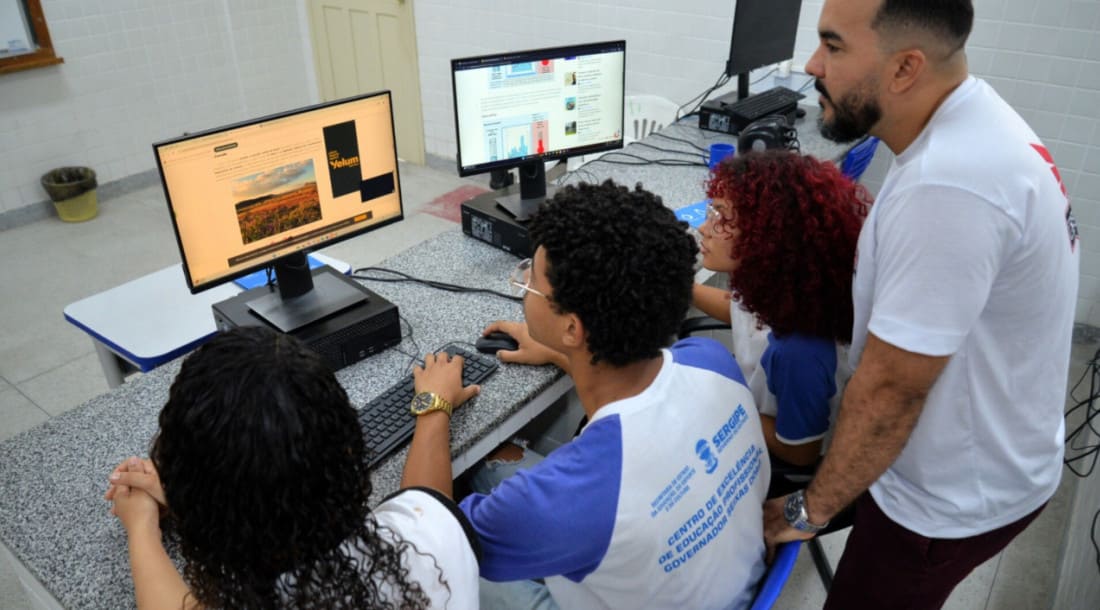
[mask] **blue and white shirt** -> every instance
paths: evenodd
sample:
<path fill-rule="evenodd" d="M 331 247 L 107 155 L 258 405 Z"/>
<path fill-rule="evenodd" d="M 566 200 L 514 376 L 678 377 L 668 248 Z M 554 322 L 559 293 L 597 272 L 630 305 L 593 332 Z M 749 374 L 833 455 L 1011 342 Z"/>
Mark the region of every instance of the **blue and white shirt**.
<path fill-rule="evenodd" d="M 771 472 L 757 411 L 737 363 L 721 344 L 710 339 L 689 338 L 663 351 L 663 368 L 642 394 L 603 406 L 576 439 L 553 452 L 539 464 L 508 478 L 489 495 L 473 494 L 460 503 L 482 544 L 481 576 L 492 581 L 544 578 L 553 597 L 562 608 L 661 608 L 747 608 L 765 568 L 761 510 Z"/>
<path fill-rule="evenodd" d="M 836 343 L 831 340 L 794 333 L 780 338 L 769 332 L 767 336 L 767 346 L 760 358 L 760 364 L 749 377 L 749 386 L 756 401 L 760 413 L 776 419 L 776 439 L 787 445 L 799 445 L 823 439 L 829 430 L 832 412 L 839 397 L 837 380 L 838 360 Z"/>

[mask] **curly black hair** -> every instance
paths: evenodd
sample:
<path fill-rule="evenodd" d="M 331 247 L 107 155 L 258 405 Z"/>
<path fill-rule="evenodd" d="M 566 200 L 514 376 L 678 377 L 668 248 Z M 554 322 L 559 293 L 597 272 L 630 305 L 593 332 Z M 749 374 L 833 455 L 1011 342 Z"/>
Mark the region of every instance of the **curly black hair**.
<path fill-rule="evenodd" d="M 223 608 L 423 608 L 429 601 L 419 583 L 409 581 L 400 557 L 413 547 L 373 521 L 368 504 L 371 488 L 365 443 L 357 416 L 345 392 L 320 357 L 295 338 L 264 328 L 239 328 L 219 335 L 188 356 L 170 389 L 169 400 L 159 415 L 159 431 L 149 452 L 160 476 L 169 508 L 169 525 L 175 529 L 186 564 L 183 572 L 195 599 L 204 606 Z"/>
<path fill-rule="evenodd" d="M 663 205 L 661 198 L 636 185 L 633 191 L 610 180 L 598 185 L 584 183 L 564 187 L 543 204 L 528 225 L 533 246 L 544 248 L 548 264 L 546 274 L 552 289 L 551 304 L 556 311 L 576 314 L 584 324 L 593 364 L 603 361 L 617 367 L 657 356 L 675 334 L 690 304 L 697 244 L 687 231 L 687 224 L 676 219 L 674 212 Z"/>

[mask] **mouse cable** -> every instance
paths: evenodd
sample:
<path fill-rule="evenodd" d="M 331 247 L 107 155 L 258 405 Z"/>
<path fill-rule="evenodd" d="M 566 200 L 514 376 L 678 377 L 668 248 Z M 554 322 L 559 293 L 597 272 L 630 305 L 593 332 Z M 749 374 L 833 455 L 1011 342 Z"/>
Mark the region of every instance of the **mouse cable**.
<path fill-rule="evenodd" d="M 502 298 L 518 303 L 523 303 L 522 297 L 518 297 L 501 292 L 489 289 L 468 287 L 435 280 L 429 280 L 415 277 L 399 271 L 373 266 L 369 266 L 355 269 L 350 277 L 358 280 L 384 282 L 409 282 L 421 284 L 429 287 L 449 292 L 485 294 Z M 360 275 L 364 272 L 383 273 L 391 274 L 397 277 L 380 277 L 376 275 Z"/>

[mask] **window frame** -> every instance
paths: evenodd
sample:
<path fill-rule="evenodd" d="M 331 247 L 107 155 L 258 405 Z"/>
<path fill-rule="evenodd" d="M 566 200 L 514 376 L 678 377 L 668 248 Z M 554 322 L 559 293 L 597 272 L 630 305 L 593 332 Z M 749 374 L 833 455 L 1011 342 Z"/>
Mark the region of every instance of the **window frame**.
<path fill-rule="evenodd" d="M 25 16 L 32 32 L 36 48 L 33 52 L 21 54 L 10 57 L 0 58 L 0 74 L 14 72 L 64 63 L 64 59 L 56 55 L 48 29 L 40 0 L 21 0 L 27 12 Z"/>

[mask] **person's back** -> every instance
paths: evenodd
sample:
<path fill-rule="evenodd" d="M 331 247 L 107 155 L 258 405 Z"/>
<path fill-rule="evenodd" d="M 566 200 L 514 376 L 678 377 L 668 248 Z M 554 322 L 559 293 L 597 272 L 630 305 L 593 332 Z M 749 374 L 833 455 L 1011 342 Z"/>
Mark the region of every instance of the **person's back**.
<path fill-rule="evenodd" d="M 861 266 L 855 284 L 857 302 L 875 298 L 871 282 L 876 274 L 889 273 L 918 287 L 939 284 L 937 291 L 952 295 L 915 314 L 920 323 L 919 348 L 933 352 L 954 344 L 964 311 L 981 311 L 929 394 L 925 409 L 904 451 L 871 490 L 886 511 L 917 530 L 941 536 L 964 535 L 977 524 L 986 529 L 1011 522 L 1034 510 L 1052 494 L 1060 478 L 1063 437 L 1062 399 L 1068 366 L 1078 271 L 1075 231 L 1057 171 L 1037 136 L 987 83 L 972 77 L 963 82 L 939 107 L 921 136 L 899 155 L 878 199 L 860 243 Z M 965 285 L 942 285 L 951 276 L 924 265 L 905 268 L 905 233 L 935 230 L 945 238 L 992 244 L 982 262 L 987 272 L 966 279 Z M 891 269 L 872 268 L 879 241 L 886 240 Z M 878 300 L 874 306 L 888 313 L 900 305 L 895 301 Z M 853 363 L 859 359 L 862 335 L 853 342 Z M 961 307 L 959 300 L 982 299 L 984 303 Z M 892 291 L 898 301 L 915 296 Z M 869 306 L 856 311 L 869 317 Z M 857 329 L 869 322 L 857 319 Z"/>
<path fill-rule="evenodd" d="M 819 460 L 844 383 L 851 374 L 846 363 L 839 362 L 838 353 L 851 338 L 852 314 L 851 290 L 856 240 L 871 197 L 833 164 L 788 151 L 749 152 L 726 160 L 712 168 L 706 191 L 711 200 L 706 221 L 699 229 L 704 268 L 728 274 L 729 291 L 697 284 L 693 290 L 694 305 L 706 314 L 731 323 L 734 351 L 763 420 L 768 451 L 784 470 L 811 468 Z M 774 492 L 792 489 L 785 477 L 776 477 Z"/>
<path fill-rule="evenodd" d="M 529 540 L 542 550 L 528 557 L 508 555 L 518 541 L 500 544 L 490 536 L 483 537 L 483 577 L 503 581 L 542 576 L 560 608 L 745 608 L 763 571 L 762 505 L 770 472 L 758 416 L 736 364 L 720 343 L 705 339 L 688 339 L 663 352 L 662 370 L 643 393 L 601 407 L 577 438 L 553 452 L 532 469 L 519 471 L 488 495 L 477 495 L 461 503 L 479 532 L 507 532 L 510 538 Z M 517 514 L 511 507 L 528 504 L 528 510 Z"/>
<path fill-rule="evenodd" d="M 541 460 L 459 503 L 479 535 L 483 547 L 482 573 L 482 608 L 746 608 L 763 570 L 762 505 L 770 472 L 759 417 L 736 361 L 720 343 L 709 339 L 685 339 L 664 350 L 689 305 L 695 248 L 685 226 L 654 196 L 639 189 L 631 192 L 610 183 L 563 188 L 531 221 L 531 234 L 537 246 L 533 261 L 524 261 L 514 282 L 524 294 L 526 324 L 496 323 L 486 330 L 504 330 L 519 340 L 519 350 L 499 353 L 503 360 L 528 363 L 555 362 L 570 374 L 589 421 L 578 437 Z M 474 479 L 496 466 L 484 465 Z M 546 579 L 543 585 L 523 579 Z"/>
<path fill-rule="evenodd" d="M 299 340 L 263 327 L 234 329 L 218 335 L 185 359 L 159 417 L 159 430 L 150 450 L 151 460 L 128 459 L 112 475 L 107 497 L 128 533 L 137 607 L 314 608 L 462 608 L 476 606 L 476 545 L 467 536 L 468 526 L 448 496 L 449 488 L 433 489 L 406 473 L 402 488 L 371 511 L 367 503 L 372 489 L 363 432 L 345 392 L 322 359 Z M 175 531 L 184 565 L 182 576 L 173 566 L 162 543 L 157 512 L 162 512 Z"/>

